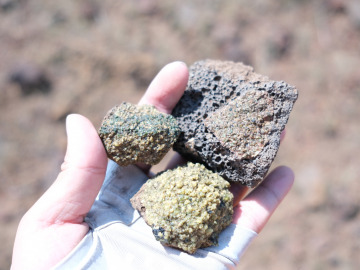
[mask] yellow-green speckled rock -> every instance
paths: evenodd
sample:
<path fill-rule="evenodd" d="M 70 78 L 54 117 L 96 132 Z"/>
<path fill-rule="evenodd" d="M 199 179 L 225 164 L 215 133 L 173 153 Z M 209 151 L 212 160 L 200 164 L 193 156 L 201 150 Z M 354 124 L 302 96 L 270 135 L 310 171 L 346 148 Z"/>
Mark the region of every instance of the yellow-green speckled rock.
<path fill-rule="evenodd" d="M 151 165 L 158 164 L 168 151 L 169 151 L 179 135 L 180 130 L 174 117 L 159 111 L 153 106 L 149 105 L 135 105 L 124 102 L 110 110 L 105 117 L 99 130 L 99 135 L 102 140 L 106 150 L 108 157 L 117 163 L 121 166 L 125 166 L 140 162 Z"/>
<path fill-rule="evenodd" d="M 181 167 L 161 173 L 154 178 L 147 181 L 140 190 L 131 200 L 133 207 L 138 210 L 148 225 L 152 227 L 153 233 L 156 239 L 165 245 L 174 247 L 185 251 L 189 253 L 193 253 L 199 248 L 216 245 L 219 233 L 227 227 L 232 222 L 233 208 L 233 195 L 229 190 L 230 184 L 220 176 L 210 171 L 200 164 L 194 164 L 189 162 L 186 166 Z"/>

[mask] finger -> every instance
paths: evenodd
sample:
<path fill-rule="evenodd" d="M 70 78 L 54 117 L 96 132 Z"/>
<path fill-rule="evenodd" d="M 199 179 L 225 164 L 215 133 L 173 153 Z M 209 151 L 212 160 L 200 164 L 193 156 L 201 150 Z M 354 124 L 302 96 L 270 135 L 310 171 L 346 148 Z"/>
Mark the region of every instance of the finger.
<path fill-rule="evenodd" d="M 230 190 L 234 196 L 233 204 L 234 206 L 238 205 L 241 200 L 246 194 L 248 192 L 249 188 L 239 183 L 231 182 Z"/>
<path fill-rule="evenodd" d="M 280 137 L 280 141 L 281 143 L 284 139 L 286 134 L 286 129 L 284 129 L 281 133 Z"/>
<path fill-rule="evenodd" d="M 166 167 L 166 170 L 171 169 L 173 169 L 180 165 L 185 165 L 187 161 L 178 153 L 176 151 L 168 163 Z"/>
<path fill-rule="evenodd" d="M 153 80 L 146 92 L 138 104 L 148 104 L 153 105 L 162 112 L 167 113 L 171 113 L 171 112 L 183 94 L 187 84 L 189 74 L 187 66 L 182 62 L 178 61 L 169 64 L 164 67 Z"/>
<path fill-rule="evenodd" d="M 89 120 L 82 116 L 78 115 L 68 115 L 66 125 L 68 140 L 67 150 L 64 162 L 61 167 L 62 171 L 59 175 L 54 183 L 32 208 L 29 212 L 33 215 L 33 218 L 37 218 L 49 224 L 55 224 L 71 222 L 74 223 L 82 223 L 84 217 L 90 209 L 102 185 L 105 175 L 107 163 L 107 158 L 105 150 L 97 132 Z"/>
<path fill-rule="evenodd" d="M 294 174 L 290 168 L 284 166 L 276 168 L 272 173 L 270 173 L 262 183 L 234 208 L 234 218 L 233 223 L 239 224 L 256 232 L 259 233 L 265 225 L 273 213 L 290 189 L 294 180 Z"/>
<path fill-rule="evenodd" d="M 68 141 L 68 145 L 65 159 L 61 172 L 54 183 L 24 216 L 19 225 L 14 245 L 13 260 L 13 269 L 48 269 L 67 255 L 81 241 L 90 228 L 84 221 L 84 217 L 91 207 L 101 187 L 105 174 L 107 159 L 105 151 L 97 132 L 89 120 L 79 115 L 69 115 L 66 122 Z M 36 253 L 28 252 L 35 247 Z"/>

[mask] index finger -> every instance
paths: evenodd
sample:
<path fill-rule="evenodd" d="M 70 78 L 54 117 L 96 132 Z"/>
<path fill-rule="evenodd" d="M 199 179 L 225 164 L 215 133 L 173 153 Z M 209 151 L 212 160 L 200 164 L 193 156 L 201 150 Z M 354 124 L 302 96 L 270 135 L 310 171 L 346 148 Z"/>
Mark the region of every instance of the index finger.
<path fill-rule="evenodd" d="M 185 63 L 178 61 L 177 62 L 173 62 L 165 66 L 158 74 L 151 83 L 146 92 L 142 98 L 139 102 L 139 105 L 144 104 L 154 105 L 159 111 L 166 113 L 171 113 L 171 112 L 183 94 L 185 90 L 188 80 L 189 72 L 187 67 Z"/>

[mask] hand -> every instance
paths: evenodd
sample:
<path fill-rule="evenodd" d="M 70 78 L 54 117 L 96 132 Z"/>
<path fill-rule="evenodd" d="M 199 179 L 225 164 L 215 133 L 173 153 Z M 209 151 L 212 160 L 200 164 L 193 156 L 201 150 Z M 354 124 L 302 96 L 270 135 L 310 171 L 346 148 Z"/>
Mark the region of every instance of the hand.
<path fill-rule="evenodd" d="M 79 115 L 69 115 L 66 124 L 68 140 L 67 152 L 60 173 L 54 183 L 24 216 L 19 225 L 14 246 L 12 262 L 12 269 L 47 269 L 59 262 L 76 247 L 89 231 L 89 225 L 84 220 L 103 184 L 107 165 L 107 159 L 105 151 L 97 132 L 89 120 Z M 242 200 L 241 199 L 248 190 L 244 186 L 233 184 L 231 189 L 235 197 L 235 210 L 233 223 L 241 225 L 258 233 L 261 231 L 276 208 L 292 186 L 294 175 L 288 167 L 279 167 L 269 174 L 261 184 Z M 183 63 L 175 62 L 164 67 L 155 78 L 141 100 L 139 104 L 151 104 L 157 107 L 161 112 L 170 113 L 182 95 L 188 81 L 188 69 Z M 177 154 L 169 164 L 169 168 L 176 166 L 182 160 Z M 150 167 L 142 165 L 138 165 L 147 173 Z"/>

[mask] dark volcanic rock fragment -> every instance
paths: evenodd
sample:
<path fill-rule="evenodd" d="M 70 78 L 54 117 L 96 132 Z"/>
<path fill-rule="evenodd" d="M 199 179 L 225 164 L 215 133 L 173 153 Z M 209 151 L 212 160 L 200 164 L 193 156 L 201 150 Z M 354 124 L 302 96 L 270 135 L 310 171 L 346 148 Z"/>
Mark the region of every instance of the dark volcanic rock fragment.
<path fill-rule="evenodd" d="M 30 63 L 22 63 L 15 66 L 11 71 L 9 75 L 9 81 L 18 85 L 20 89 L 23 96 L 28 96 L 32 94 L 37 93 L 48 94 L 52 89 L 52 84 L 51 80 L 49 76 L 45 71 L 45 70 L 38 66 L 34 64 Z"/>
<path fill-rule="evenodd" d="M 186 166 L 166 171 L 145 183 L 140 190 L 131 200 L 133 207 L 138 210 L 148 225 L 152 227 L 153 234 L 157 240 L 166 245 L 181 249 L 189 253 L 193 253 L 199 248 L 211 246 L 217 244 L 219 233 L 227 227 L 232 222 L 233 208 L 233 195 L 229 190 L 230 184 L 220 176 L 210 171 L 200 164 L 188 163 Z"/>
<path fill-rule="evenodd" d="M 187 89 L 172 113 L 178 121 L 181 131 L 178 141 L 174 145 L 174 149 L 191 161 L 200 162 L 229 181 L 239 182 L 250 187 L 254 187 L 263 179 L 276 155 L 280 142 L 280 135 L 286 124 L 290 113 L 298 95 L 297 90 L 283 81 L 272 81 L 267 77 L 254 73 L 252 67 L 246 66 L 241 63 L 237 63 L 225 61 L 206 60 L 197 62 L 190 67 L 190 76 Z"/>
<path fill-rule="evenodd" d="M 157 164 L 171 148 L 178 136 L 180 131 L 178 126 L 174 117 L 160 112 L 154 106 L 146 105 L 139 106 L 124 102 L 120 105 L 115 107 L 109 111 L 105 117 L 99 130 L 99 135 L 102 140 L 107 152 L 108 157 L 117 163 L 121 166 L 125 166 L 139 162 L 151 165 Z"/>

